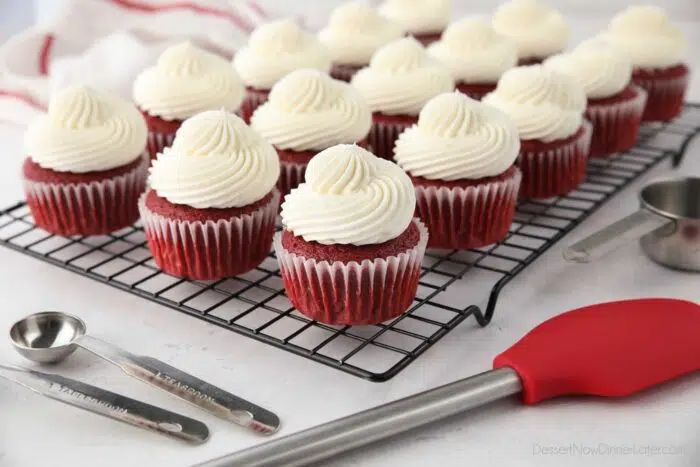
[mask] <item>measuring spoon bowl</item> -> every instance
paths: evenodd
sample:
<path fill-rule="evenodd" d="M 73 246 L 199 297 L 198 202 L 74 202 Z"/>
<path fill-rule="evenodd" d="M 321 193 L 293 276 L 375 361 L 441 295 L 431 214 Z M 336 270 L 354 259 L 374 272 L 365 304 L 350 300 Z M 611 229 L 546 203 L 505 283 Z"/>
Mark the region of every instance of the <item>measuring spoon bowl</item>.
<path fill-rule="evenodd" d="M 79 347 L 74 343 L 86 335 L 86 324 L 79 318 L 62 312 L 48 311 L 31 315 L 15 323 L 10 330 L 10 339 L 16 351 L 29 360 L 43 364 L 58 363 L 74 352 Z"/>

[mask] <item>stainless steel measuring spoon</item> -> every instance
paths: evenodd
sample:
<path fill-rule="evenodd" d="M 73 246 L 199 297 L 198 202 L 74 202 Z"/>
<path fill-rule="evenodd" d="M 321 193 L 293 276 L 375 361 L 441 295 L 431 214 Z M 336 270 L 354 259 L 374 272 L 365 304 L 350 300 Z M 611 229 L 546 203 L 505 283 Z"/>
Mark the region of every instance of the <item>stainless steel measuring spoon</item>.
<path fill-rule="evenodd" d="M 565 259 L 575 262 L 589 262 L 633 239 L 639 239 L 643 250 L 650 258 L 658 263 L 671 268 L 692 271 L 700 271 L 700 178 L 694 177 L 681 178 L 654 182 L 643 188 L 640 193 L 641 208 L 636 212 L 612 224 L 571 246 L 564 251 Z"/>
<path fill-rule="evenodd" d="M 154 358 L 135 355 L 99 339 L 86 335 L 86 325 L 81 319 L 65 313 L 50 311 L 31 315 L 15 323 L 10 329 L 10 338 L 16 350 L 22 355 L 30 360 L 40 363 L 56 363 L 67 357 L 80 347 L 120 367 L 128 375 L 164 390 L 217 416 L 266 435 L 275 432 L 279 426 L 279 418 L 273 413 L 201 380 Z"/>
<path fill-rule="evenodd" d="M 195 444 L 205 443 L 209 436 L 209 431 L 206 425 L 194 419 L 154 406 L 75 380 L 57 375 L 44 373 L 12 366 L 0 364 L 0 377 L 16 383 L 44 396 L 97 414 L 167 436 Z"/>

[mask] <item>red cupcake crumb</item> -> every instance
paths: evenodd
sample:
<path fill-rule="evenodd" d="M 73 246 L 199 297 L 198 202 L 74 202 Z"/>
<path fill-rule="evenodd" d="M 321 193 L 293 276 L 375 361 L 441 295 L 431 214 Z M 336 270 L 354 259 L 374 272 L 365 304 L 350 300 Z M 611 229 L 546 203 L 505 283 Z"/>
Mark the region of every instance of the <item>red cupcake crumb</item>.
<path fill-rule="evenodd" d="M 152 115 L 143 109 L 139 109 L 146 122 L 149 129 L 151 131 L 168 134 L 176 132 L 179 128 L 184 120 L 166 120 L 156 115 Z"/>
<path fill-rule="evenodd" d="M 399 236 L 384 243 L 360 246 L 339 244 L 325 245 L 313 241 L 309 242 L 289 231 L 285 230 L 282 235 L 282 246 L 291 253 L 318 261 L 327 261 L 331 263 L 338 261 L 345 263 L 353 261 L 360 263 L 365 259 L 373 260 L 377 258 L 386 258 L 397 255 L 415 247 L 420 239 L 420 233 L 415 222 L 411 222 L 408 228 Z"/>
<path fill-rule="evenodd" d="M 23 174 L 26 179 L 35 182 L 58 184 L 70 184 L 99 182 L 107 180 L 123 175 L 136 169 L 143 161 L 141 157 L 137 157 L 134 161 L 126 165 L 103 171 L 96 171 L 80 173 L 68 172 L 61 172 L 42 167 L 33 160 L 30 156 L 26 157 L 23 166 Z"/>
<path fill-rule="evenodd" d="M 216 208 L 208 208 L 200 209 L 185 205 L 181 205 L 172 203 L 157 194 L 154 190 L 150 190 L 147 194 L 145 200 L 146 207 L 154 213 L 170 219 L 191 222 L 205 222 L 209 220 L 215 221 L 229 219 L 242 216 L 246 214 L 250 214 L 269 203 L 273 196 L 272 192 L 268 193 L 266 196 L 252 204 L 241 207 L 236 207 L 220 209 Z"/>
<path fill-rule="evenodd" d="M 433 32 L 417 34 L 409 34 L 419 41 L 423 46 L 427 46 L 431 44 L 440 40 L 442 35 L 442 31 L 438 32 Z"/>
<path fill-rule="evenodd" d="M 497 86 L 496 83 L 482 84 L 458 82 L 456 86 L 457 90 L 462 93 L 474 99 L 479 100 L 484 96 L 489 93 L 495 90 Z"/>
<path fill-rule="evenodd" d="M 358 65 L 338 64 L 334 64 L 330 72 L 330 76 L 335 79 L 347 82 L 350 82 L 352 78 L 358 71 L 367 65 Z"/>

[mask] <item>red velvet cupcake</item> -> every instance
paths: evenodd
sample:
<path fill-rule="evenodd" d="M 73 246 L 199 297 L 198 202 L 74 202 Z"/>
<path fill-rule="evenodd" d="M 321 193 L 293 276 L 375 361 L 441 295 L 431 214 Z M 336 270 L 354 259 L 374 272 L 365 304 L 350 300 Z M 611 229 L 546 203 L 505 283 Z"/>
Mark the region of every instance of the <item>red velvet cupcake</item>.
<path fill-rule="evenodd" d="M 134 101 L 146 119 L 149 129 L 148 150 L 152 159 L 166 147 L 171 145 L 176 132 L 184 120 L 200 112 L 207 110 L 224 109 L 230 112 L 237 112 L 244 96 L 244 88 L 239 77 L 226 60 L 214 54 L 199 48 L 187 41 L 169 48 L 160 56 L 156 65 L 143 71 L 135 81 L 133 91 Z"/>
<path fill-rule="evenodd" d="M 507 70 L 515 66 L 517 61 L 517 47 L 512 40 L 494 31 L 492 27 L 486 22 L 476 18 L 467 17 L 452 24 L 445 30 L 441 40 L 432 44 L 427 50 L 428 54 L 447 66 L 450 70 L 455 80 L 457 89 L 462 93 L 474 99 L 480 100 L 486 94 L 494 90 L 501 75 Z"/>
<path fill-rule="evenodd" d="M 370 66 L 359 71 L 352 79 L 352 85 L 364 96 L 373 112 L 373 124 L 368 140 L 376 155 L 386 159 L 391 159 L 394 144 L 399 135 L 418 121 L 418 114 L 427 101 L 441 93 L 452 91 L 454 87 L 454 81 L 448 68 L 427 55 L 422 45 L 414 39 L 410 37 L 397 40 L 379 49 L 371 59 Z"/>
<path fill-rule="evenodd" d="M 238 275 L 253 269 L 262 262 L 270 251 L 280 196 L 275 187 L 279 174 L 279 161 L 273 148 L 236 116 L 222 110 L 204 112 L 189 119 L 181 126 L 171 147 L 166 149 L 153 163 L 149 180 L 151 189 L 141 197 L 139 207 L 149 246 L 155 261 L 162 270 L 174 276 L 200 280 L 213 280 Z"/>
<path fill-rule="evenodd" d="M 647 91 L 647 100 L 642 122 L 663 122 L 670 121 L 681 113 L 683 109 L 686 90 L 689 82 L 689 69 L 683 62 L 687 44 L 680 30 L 673 25 L 663 9 L 655 6 L 645 5 L 628 7 L 614 17 L 604 37 L 625 52 L 633 67 L 632 82 Z"/>
<path fill-rule="evenodd" d="M 425 46 L 439 40 L 443 32 L 451 20 L 452 6 L 452 0 L 433 0 L 416 2 L 415 0 L 385 0 L 378 8 L 379 14 L 398 25 L 404 31 Z"/>
<path fill-rule="evenodd" d="M 259 133 L 277 149 L 281 165 L 281 174 L 278 187 L 284 196 L 303 181 L 304 173 L 309 162 L 318 152 L 338 144 L 360 143 L 366 146 L 366 140 L 371 124 L 371 114 L 368 107 L 359 93 L 348 84 L 331 78 L 325 73 L 312 69 L 303 69 L 292 72 L 277 83 L 272 89 L 269 101 L 257 109 L 251 121 L 251 127 Z"/>
<path fill-rule="evenodd" d="M 365 4 L 359 1 L 350 1 L 339 6 L 331 13 L 329 24 L 319 32 L 318 37 L 331 53 L 333 64 L 330 74 L 333 78 L 349 82 L 356 72 L 368 65 L 372 56 L 376 50 L 386 44 L 402 37 L 404 33 L 398 25 L 378 15 L 375 11 Z"/>
<path fill-rule="evenodd" d="M 564 195 L 577 188 L 585 177 L 592 133 L 590 124 L 582 117 L 587 103 L 582 86 L 569 76 L 540 65 L 513 68 L 504 73 L 495 91 L 484 97 L 481 101 L 504 111 L 515 123 L 521 142 L 518 164 L 523 174 L 520 197 L 540 199 Z"/>
<path fill-rule="evenodd" d="M 338 145 L 319 153 L 309 164 L 305 182 L 287 196 L 282 206 L 282 219 L 285 230 L 275 236 L 274 245 L 286 291 L 291 303 L 304 315 L 327 324 L 377 324 L 399 316 L 411 306 L 417 290 L 421 264 L 428 239 L 427 230 L 419 220 L 413 218 L 416 198 L 409 178 L 396 164 L 377 158 L 357 145 Z"/>
<path fill-rule="evenodd" d="M 540 64 L 547 58 L 563 51 L 566 47 L 570 34 L 570 28 L 562 14 L 541 0 L 510 0 L 500 6 L 494 13 L 492 20 L 492 26 L 499 33 L 509 38 L 516 44 L 518 51 L 518 66 L 524 66 Z"/>
<path fill-rule="evenodd" d="M 290 72 L 304 68 L 310 68 L 328 73 L 331 68 L 331 56 L 325 46 L 313 35 L 301 29 L 300 25 L 289 19 L 281 19 L 261 25 L 251 34 L 247 45 L 235 54 L 232 64 L 246 85 L 247 93 L 242 106 L 241 115 L 248 124 L 256 108 L 267 101 L 270 91 L 275 84 Z"/>
<path fill-rule="evenodd" d="M 519 153 L 520 143 L 514 123 L 499 110 L 480 103 L 458 92 L 441 94 L 429 101 L 421 112 L 418 124 L 402 133 L 396 143 L 394 159 L 411 176 L 416 192 L 417 214 L 429 229 L 428 247 L 436 248 L 461 249 L 476 248 L 503 240 L 507 236 L 514 217 L 522 174 L 514 164 Z"/>
<path fill-rule="evenodd" d="M 592 136 L 589 157 L 604 157 L 633 148 L 636 141 L 644 111 L 647 93 L 642 89 L 630 83 L 632 72 L 631 65 L 621 50 L 601 40 L 590 40 L 581 44 L 571 52 L 551 57 L 544 62 L 545 66 L 569 75 L 582 86 L 587 98 L 585 117 L 592 125 Z"/>
<path fill-rule="evenodd" d="M 66 236 L 79 235 L 103 235 L 133 224 L 138 218 L 137 202 L 146 185 L 148 159 L 145 153 L 147 127 L 139 112 L 129 103 L 114 95 L 97 92 L 85 86 L 73 86 L 58 92 L 51 100 L 47 114 L 41 116 L 28 127 L 25 137 L 28 156 L 23 165 L 24 186 L 27 203 L 38 226 L 54 234 Z"/>

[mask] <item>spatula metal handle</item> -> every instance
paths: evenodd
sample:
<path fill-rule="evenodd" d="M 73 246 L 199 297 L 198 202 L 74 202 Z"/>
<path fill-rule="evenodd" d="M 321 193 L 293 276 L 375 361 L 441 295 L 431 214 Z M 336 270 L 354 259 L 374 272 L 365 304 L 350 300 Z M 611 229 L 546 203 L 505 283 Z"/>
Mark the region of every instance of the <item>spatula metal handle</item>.
<path fill-rule="evenodd" d="M 202 464 L 199 467 L 219 467 L 238 466 L 253 467 L 300 466 L 323 460 L 345 451 L 371 443 L 446 417 L 520 392 L 521 384 L 518 375 L 508 367 L 483 373 L 416 395 L 325 424 Z"/>

